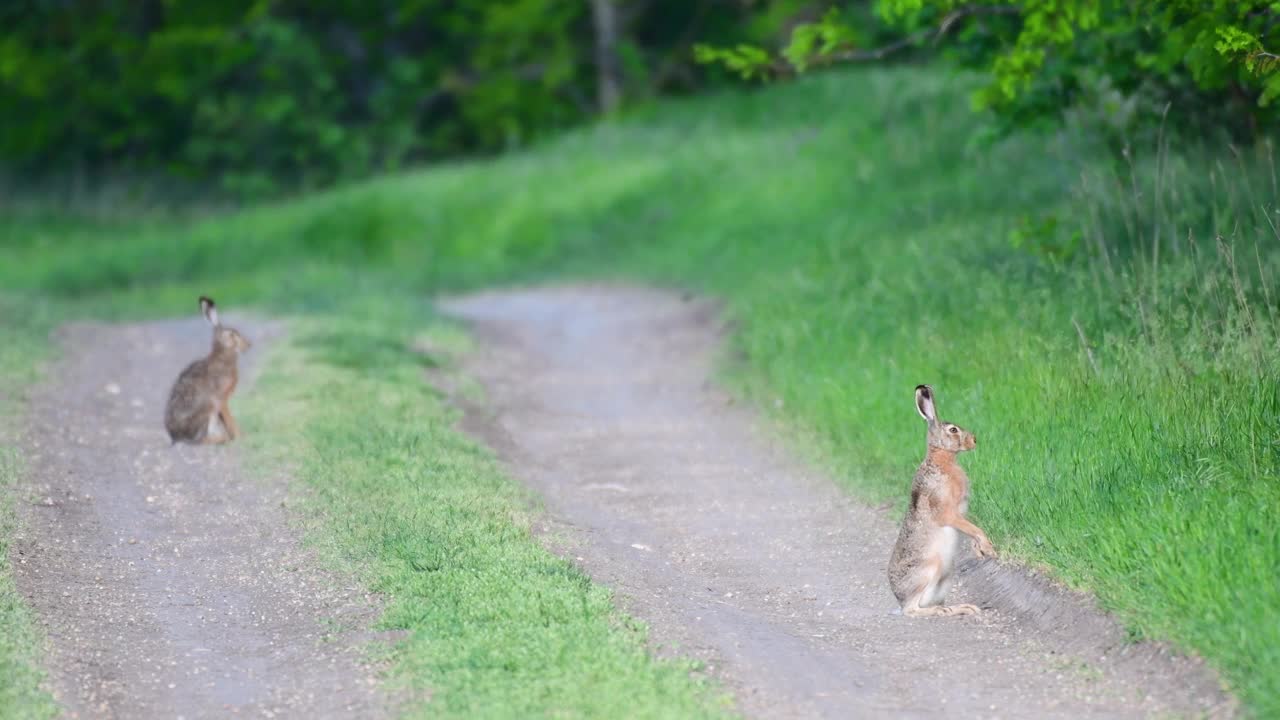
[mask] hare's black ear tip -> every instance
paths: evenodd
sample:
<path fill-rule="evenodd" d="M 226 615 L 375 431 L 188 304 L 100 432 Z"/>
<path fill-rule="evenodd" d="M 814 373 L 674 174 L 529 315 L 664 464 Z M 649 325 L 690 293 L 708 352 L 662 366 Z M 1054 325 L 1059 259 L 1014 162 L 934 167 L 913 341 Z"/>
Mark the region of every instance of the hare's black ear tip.
<path fill-rule="evenodd" d="M 930 396 L 932 391 L 931 386 L 926 384 L 920 384 L 922 385 L 917 385 L 915 389 L 917 393 L 923 394 L 925 396 Z"/>
<path fill-rule="evenodd" d="M 202 295 L 199 299 L 199 304 L 203 307 L 211 307 L 215 306 L 214 300 L 207 296 Z"/>

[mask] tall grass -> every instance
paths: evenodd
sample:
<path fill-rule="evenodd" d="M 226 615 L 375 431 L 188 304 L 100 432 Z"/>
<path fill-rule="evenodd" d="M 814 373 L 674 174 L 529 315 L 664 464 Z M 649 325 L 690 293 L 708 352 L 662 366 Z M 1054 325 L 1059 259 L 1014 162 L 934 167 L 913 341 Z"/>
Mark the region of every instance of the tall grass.
<path fill-rule="evenodd" d="M 1280 714 L 1280 674 L 1254 670 L 1275 665 L 1280 639 L 1280 475 L 1275 278 L 1280 260 L 1273 147 L 1186 146 L 1170 139 L 1117 156 L 1084 131 L 1020 134 L 990 147 L 973 142 L 982 128 L 964 100 L 970 77 L 903 69 L 823 75 L 765 92 L 732 94 L 656 106 L 625 122 L 584 130 L 527 153 L 492 162 L 443 167 L 182 225 L 164 221 L 101 225 L 10 214 L 1 229 L 0 280 L 21 296 L 59 297 L 104 313 L 185 311 L 195 290 L 282 307 L 316 310 L 357 283 L 392 293 L 429 292 L 515 279 L 621 277 L 696 288 L 722 297 L 734 322 L 735 386 L 801 428 L 824 460 L 861 495 L 903 502 L 923 433 L 910 401 L 916 383 L 935 385 L 942 415 L 976 429 L 983 442 L 966 462 L 976 483 L 972 511 L 1005 554 L 1052 566 L 1067 581 L 1092 590 L 1140 636 L 1164 637 L 1208 656 L 1260 717 Z"/>

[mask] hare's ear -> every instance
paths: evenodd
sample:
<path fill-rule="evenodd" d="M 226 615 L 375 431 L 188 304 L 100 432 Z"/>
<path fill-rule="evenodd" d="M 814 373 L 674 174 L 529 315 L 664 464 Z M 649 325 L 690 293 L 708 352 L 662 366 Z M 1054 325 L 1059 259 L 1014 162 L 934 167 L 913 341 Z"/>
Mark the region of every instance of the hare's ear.
<path fill-rule="evenodd" d="M 918 385 L 915 392 L 916 402 L 916 406 L 919 413 L 926 421 L 932 424 L 937 422 L 932 390 L 929 385 Z"/>
<path fill-rule="evenodd" d="M 217 312 L 216 306 L 213 300 L 206 296 L 201 296 L 199 300 L 202 311 L 210 324 L 216 327 L 220 325 Z"/>

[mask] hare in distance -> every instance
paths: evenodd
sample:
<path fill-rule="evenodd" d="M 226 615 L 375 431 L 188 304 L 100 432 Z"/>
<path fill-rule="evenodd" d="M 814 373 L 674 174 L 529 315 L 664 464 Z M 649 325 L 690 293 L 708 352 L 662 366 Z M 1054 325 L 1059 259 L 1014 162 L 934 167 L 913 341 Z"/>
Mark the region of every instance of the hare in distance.
<path fill-rule="evenodd" d="M 207 356 L 193 362 L 182 371 L 172 388 L 165 412 L 165 425 L 173 444 L 184 442 L 196 444 L 221 444 L 237 438 L 241 433 L 230 411 L 229 400 L 238 382 L 237 356 L 250 348 L 250 342 L 236 330 L 222 325 L 219 320 L 216 305 L 212 299 L 201 295 L 199 301 L 201 310 L 213 329 L 212 350 Z"/>
<path fill-rule="evenodd" d="M 980 608 L 970 604 L 942 605 L 950 586 L 961 533 L 971 537 L 977 557 L 994 557 L 995 551 L 984 531 L 966 519 L 969 493 L 969 479 L 957 462 L 957 454 L 976 448 L 976 437 L 970 432 L 952 423 L 937 419 L 932 388 L 928 385 L 918 385 L 915 392 L 917 410 L 927 423 L 927 453 L 914 475 L 909 506 L 889 562 L 888 573 L 891 587 L 905 616 L 949 616 L 978 613 Z"/>

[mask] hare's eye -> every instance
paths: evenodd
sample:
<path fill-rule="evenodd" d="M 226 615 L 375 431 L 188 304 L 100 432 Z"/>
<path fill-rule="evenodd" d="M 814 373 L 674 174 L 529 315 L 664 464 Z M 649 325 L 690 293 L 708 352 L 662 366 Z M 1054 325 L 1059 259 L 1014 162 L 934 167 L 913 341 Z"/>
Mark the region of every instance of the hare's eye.
<path fill-rule="evenodd" d="M 956 426 L 950 426 L 949 428 L 949 432 L 953 434 L 958 434 L 959 430 Z"/>

